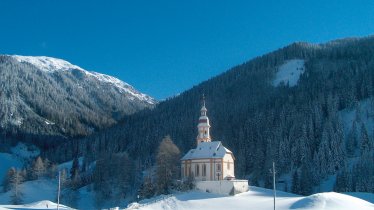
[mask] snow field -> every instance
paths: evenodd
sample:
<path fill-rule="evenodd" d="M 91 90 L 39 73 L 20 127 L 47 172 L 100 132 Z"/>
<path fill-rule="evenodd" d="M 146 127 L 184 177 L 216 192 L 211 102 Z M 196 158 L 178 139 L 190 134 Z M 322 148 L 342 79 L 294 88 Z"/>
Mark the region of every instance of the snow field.
<path fill-rule="evenodd" d="M 305 71 L 305 67 L 304 65 L 305 61 L 301 59 L 292 59 L 294 60 L 289 60 L 285 62 L 285 63 L 278 67 L 278 71 L 277 71 L 275 79 L 273 81 L 272 85 L 276 87 L 283 83 L 286 85 L 288 84 L 290 88 L 291 87 L 296 86 L 300 77 L 304 72 Z"/>
<path fill-rule="evenodd" d="M 273 209 L 273 195 L 271 190 L 263 189 L 264 188 L 251 187 L 250 191 L 233 196 L 221 197 L 223 196 L 207 193 L 194 191 L 173 196 L 149 205 L 140 206 L 138 209 L 145 210 L 191 210 L 244 210 L 250 209 L 261 210 L 266 210 Z M 305 197 L 277 191 L 276 210 L 346 210 L 353 210 L 357 209 L 362 210 L 374 210 L 374 204 L 368 202 L 351 196 L 333 192 L 327 193 L 320 193 Z M 133 203 L 132 207 L 137 207 Z"/>

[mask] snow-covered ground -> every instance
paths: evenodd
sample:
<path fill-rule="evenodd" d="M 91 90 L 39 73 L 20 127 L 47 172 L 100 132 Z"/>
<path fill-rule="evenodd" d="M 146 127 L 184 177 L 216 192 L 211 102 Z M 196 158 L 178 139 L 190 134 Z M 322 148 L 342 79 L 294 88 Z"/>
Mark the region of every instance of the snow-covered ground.
<path fill-rule="evenodd" d="M 141 210 L 232 210 L 245 210 L 249 209 L 260 210 L 266 210 L 273 209 L 273 195 L 271 190 L 263 189 L 264 188 L 251 187 L 250 191 L 233 196 L 228 196 L 224 197 L 219 195 L 195 191 L 186 193 L 179 194 L 161 200 L 156 202 L 150 202 L 150 204 L 140 204 L 140 206 L 136 204 L 129 205 L 133 207 L 137 207 Z M 351 196 L 332 192 L 324 193 L 320 193 L 305 197 L 277 191 L 276 210 L 292 210 L 296 209 L 303 210 L 353 210 L 357 209 L 362 210 L 374 210 L 374 204 Z M 136 209 L 131 207 L 127 209 Z"/>
<path fill-rule="evenodd" d="M 46 210 L 57 209 L 57 204 L 47 200 L 42 200 L 44 201 L 40 201 L 28 204 L 22 205 L 0 205 L 0 210 L 6 210 L 10 209 L 19 210 L 29 209 L 40 210 Z M 63 210 L 72 209 L 72 208 L 59 204 L 59 209 Z"/>
<path fill-rule="evenodd" d="M 251 186 L 249 191 L 235 196 L 225 196 L 216 194 L 194 191 L 176 194 L 172 196 L 157 197 L 143 201 L 139 204 L 136 203 L 128 206 L 136 207 L 142 210 L 201 210 L 228 210 L 233 209 L 237 210 L 246 209 L 265 210 L 272 209 L 273 201 L 273 195 L 271 190 Z M 347 193 L 343 194 L 331 192 L 324 193 L 320 193 L 305 197 L 279 191 L 277 191 L 277 200 L 276 202 L 277 210 L 291 210 L 295 209 L 306 210 L 374 210 L 374 204 L 369 202 L 374 202 L 374 194 L 370 193 Z M 23 183 L 22 187 L 24 191 L 24 202 L 33 204 L 14 206 L 16 205 L 9 205 L 10 193 L 0 194 L 0 210 L 5 209 L 46 209 L 46 203 L 48 203 L 48 209 L 56 209 L 55 204 L 46 200 L 55 200 L 57 182 L 49 180 L 37 180 Z M 79 199 L 77 203 L 79 209 L 95 209 L 94 200 L 94 194 L 85 187 L 79 190 Z"/>
<path fill-rule="evenodd" d="M 23 199 L 23 203 L 29 203 L 38 201 L 43 200 L 53 200 L 53 202 L 56 198 L 57 192 L 57 188 L 58 184 L 56 180 L 44 179 L 39 180 L 29 181 L 23 183 L 20 185 L 20 189 L 23 194 L 22 199 Z M 11 199 L 12 192 L 10 191 L 9 191 L 5 193 L 0 193 L 0 204 L 9 204 Z"/>
<path fill-rule="evenodd" d="M 304 65 L 305 61 L 301 59 L 293 59 L 285 62 L 285 63 L 278 67 L 276 75 L 274 80 L 273 81 L 273 86 L 277 86 L 281 84 L 281 83 L 288 84 L 290 88 L 291 87 L 297 85 L 299 79 L 301 75 L 305 71 L 305 67 Z"/>

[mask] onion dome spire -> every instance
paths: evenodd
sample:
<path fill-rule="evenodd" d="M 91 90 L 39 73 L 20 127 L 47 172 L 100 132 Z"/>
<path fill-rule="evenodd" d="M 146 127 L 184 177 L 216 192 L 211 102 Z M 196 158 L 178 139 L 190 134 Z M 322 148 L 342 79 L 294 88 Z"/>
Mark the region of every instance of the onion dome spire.
<path fill-rule="evenodd" d="M 202 101 L 202 107 L 200 111 L 201 114 L 199 118 L 198 129 L 197 144 L 201 143 L 202 142 L 209 142 L 211 141 L 210 132 L 210 126 L 209 119 L 207 115 L 207 109 L 205 105 L 205 97 L 203 94 Z"/>

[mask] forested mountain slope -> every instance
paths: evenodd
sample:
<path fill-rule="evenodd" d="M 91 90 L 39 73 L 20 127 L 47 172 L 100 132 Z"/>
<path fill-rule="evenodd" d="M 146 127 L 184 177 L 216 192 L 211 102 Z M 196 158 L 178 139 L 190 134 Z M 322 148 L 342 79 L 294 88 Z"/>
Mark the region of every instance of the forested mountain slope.
<path fill-rule="evenodd" d="M 114 125 L 125 116 L 145 108 L 154 106 L 155 100 L 148 96 L 137 91 L 131 86 L 111 76 L 87 71 L 64 60 L 41 56 L 37 57 L 27 56 L 16 56 L 0 55 L 0 135 L 0 142 L 19 141 L 27 141 L 47 147 L 61 139 L 82 137 L 104 128 Z"/>
<path fill-rule="evenodd" d="M 235 67 L 219 76 L 210 79 L 175 97 L 159 103 L 153 110 L 142 111 L 128 117 L 120 124 L 83 140 L 77 145 L 67 144 L 58 151 L 48 153 L 52 159 L 70 159 L 75 155 L 85 155 L 94 156 L 101 153 L 127 151 L 133 159 L 140 159 L 143 163 L 153 162 L 156 149 L 163 136 L 168 134 L 184 153 L 194 146 L 197 133 L 196 127 L 199 113 L 201 95 L 205 93 L 208 112 L 212 127 L 211 132 L 214 140 L 219 140 L 233 152 L 236 158 L 236 178 L 249 177 L 251 184 L 270 186 L 271 180 L 269 170 L 272 160 L 276 162 L 278 178 L 287 177 L 285 190 L 303 194 L 310 194 L 313 188 L 332 175 L 338 177 L 335 188 L 339 191 L 374 191 L 373 137 L 372 130 L 367 130 L 362 120 L 355 118 L 352 126 L 360 127 L 345 132 L 341 111 L 355 110 L 362 100 L 372 101 L 374 80 L 374 36 L 364 38 L 346 39 L 320 44 L 295 43 Z M 371 117 L 373 113 L 368 111 L 367 116 Z"/>

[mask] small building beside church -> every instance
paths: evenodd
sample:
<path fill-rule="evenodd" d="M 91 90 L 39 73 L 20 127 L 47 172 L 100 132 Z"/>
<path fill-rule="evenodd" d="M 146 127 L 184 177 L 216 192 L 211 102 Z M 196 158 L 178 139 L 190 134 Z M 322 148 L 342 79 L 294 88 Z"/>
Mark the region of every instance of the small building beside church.
<path fill-rule="evenodd" d="M 203 101 L 203 105 L 200 111 L 200 115 L 198 125 L 198 135 L 196 140 L 197 147 L 188 151 L 181 159 L 181 171 L 182 179 L 185 180 L 189 177 L 194 177 L 196 188 L 205 191 L 223 194 L 235 194 L 239 192 L 243 192 L 248 190 L 248 180 L 235 180 L 234 165 L 235 158 L 232 152 L 224 146 L 221 141 L 212 141 L 210 134 L 210 128 L 211 128 L 205 105 L 205 101 Z"/>

